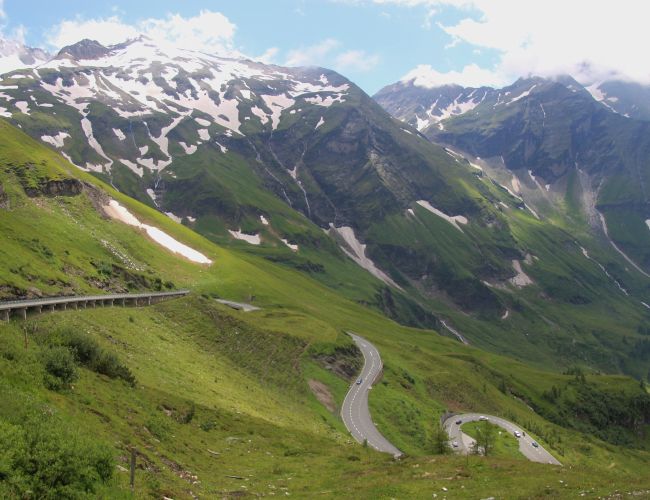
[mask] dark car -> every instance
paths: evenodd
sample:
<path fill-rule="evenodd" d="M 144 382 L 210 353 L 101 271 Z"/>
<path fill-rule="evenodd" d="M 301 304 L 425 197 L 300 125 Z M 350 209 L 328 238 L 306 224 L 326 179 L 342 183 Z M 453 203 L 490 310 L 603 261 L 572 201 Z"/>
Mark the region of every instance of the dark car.
<path fill-rule="evenodd" d="M 462 424 L 462 420 L 457 420 L 455 423 L 456 425 L 460 425 Z"/>
<path fill-rule="evenodd" d="M 531 443 L 533 447 L 538 448 L 539 446 L 537 442 L 535 441 L 534 441 Z"/>
<path fill-rule="evenodd" d="M 360 385 L 363 381 L 363 379 L 362 378 L 358 378 L 356 382 L 357 385 Z"/>

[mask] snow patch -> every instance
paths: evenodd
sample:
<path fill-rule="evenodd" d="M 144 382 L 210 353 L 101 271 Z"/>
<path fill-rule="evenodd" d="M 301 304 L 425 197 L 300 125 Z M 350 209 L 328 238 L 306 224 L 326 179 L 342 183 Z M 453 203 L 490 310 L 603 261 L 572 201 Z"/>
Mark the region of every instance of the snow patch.
<path fill-rule="evenodd" d="M 282 238 L 281 241 L 294 252 L 296 252 L 299 250 L 299 246 L 296 244 L 292 244 L 286 239 Z"/>
<path fill-rule="evenodd" d="M 105 213 L 113 219 L 118 220 L 128 225 L 144 230 L 153 241 L 174 253 L 179 254 L 193 262 L 204 264 L 212 264 L 212 260 L 199 252 L 181 243 L 156 227 L 141 223 L 140 221 L 116 200 L 110 200 L 109 204 L 103 207 Z"/>
<path fill-rule="evenodd" d="M 318 122 L 315 127 L 315 129 L 317 129 L 325 123 L 324 118 L 321 116 Z"/>
<path fill-rule="evenodd" d="M 463 224 L 464 225 L 468 224 L 468 219 L 462 215 L 450 216 L 439 210 L 431 205 L 428 201 L 424 200 L 418 200 L 416 203 L 430 212 L 446 220 L 450 223 L 460 231 L 463 232 L 463 231 L 459 224 Z"/>
<path fill-rule="evenodd" d="M 259 118 L 262 125 L 266 124 L 269 120 L 269 119 L 266 113 L 262 109 L 257 106 L 253 106 L 251 109 L 252 113 Z"/>
<path fill-rule="evenodd" d="M 538 84 L 534 84 L 532 87 L 518 96 L 505 103 L 507 105 L 509 105 L 519 100 L 528 96 L 531 92 L 537 85 Z"/>
<path fill-rule="evenodd" d="M 261 96 L 265 104 L 271 111 L 271 115 L 272 129 L 275 130 L 279 124 L 281 115 L 284 110 L 292 106 L 296 101 L 285 94 L 281 94 L 276 96 L 270 95 L 265 95 Z"/>
<path fill-rule="evenodd" d="M 396 288 L 401 289 L 389 276 L 377 267 L 371 259 L 366 256 L 366 249 L 367 245 L 361 243 L 356 237 L 352 228 L 347 226 L 336 228 L 333 223 L 330 223 L 330 230 L 325 230 L 328 235 L 333 237 L 338 236 L 345 242 L 345 245 L 339 245 L 343 252 L 361 267 L 367 270 L 373 275 L 385 283 Z"/>
<path fill-rule="evenodd" d="M 173 220 L 178 223 L 180 223 L 182 222 L 182 218 L 177 216 L 171 212 L 165 212 L 165 215 Z"/>
<path fill-rule="evenodd" d="M 19 109 L 21 113 L 28 115 L 30 115 L 30 111 L 29 104 L 25 101 L 16 101 L 15 106 Z"/>
<path fill-rule="evenodd" d="M 198 134 L 201 140 L 205 141 L 209 141 L 210 139 L 209 131 L 206 129 L 199 129 L 198 132 Z"/>
<path fill-rule="evenodd" d="M 41 140 L 57 148 L 63 148 L 65 139 L 70 137 L 69 133 L 63 132 L 59 132 L 56 136 L 51 136 L 45 135 L 41 136 Z"/>
<path fill-rule="evenodd" d="M 196 123 L 203 127 L 209 127 L 211 124 L 211 122 L 207 120 L 200 118 L 196 117 L 198 118 L 195 118 Z"/>
<path fill-rule="evenodd" d="M 123 131 L 117 128 L 114 128 L 112 129 L 117 138 L 121 141 L 124 141 L 126 138 L 126 136 L 123 132 Z"/>
<path fill-rule="evenodd" d="M 197 146 L 195 145 L 189 145 L 189 146 L 184 142 L 179 142 L 180 146 L 183 148 L 184 152 L 188 155 L 194 154 L 197 150 Z"/>
<path fill-rule="evenodd" d="M 255 245 L 261 245 L 261 239 L 258 233 L 253 235 L 242 233 L 241 230 L 234 231 L 232 230 L 227 231 L 236 239 L 245 241 L 250 244 Z"/>
<path fill-rule="evenodd" d="M 264 226 L 268 226 L 270 224 L 264 215 L 260 215 L 260 219 L 262 223 Z"/>
<path fill-rule="evenodd" d="M 533 284 L 533 280 L 523 271 L 520 260 L 512 260 L 512 266 L 517 274 L 513 277 L 509 279 L 509 282 L 517 288 L 521 288 Z"/>

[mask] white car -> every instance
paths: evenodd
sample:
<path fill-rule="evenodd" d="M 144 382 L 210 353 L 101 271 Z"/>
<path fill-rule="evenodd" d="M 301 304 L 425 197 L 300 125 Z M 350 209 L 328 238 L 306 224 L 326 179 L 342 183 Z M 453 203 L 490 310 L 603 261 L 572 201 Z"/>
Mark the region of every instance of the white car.
<path fill-rule="evenodd" d="M 458 448 L 459 445 L 457 441 L 453 441 L 452 445 L 454 448 Z"/>
<path fill-rule="evenodd" d="M 480 416 L 479 419 L 479 421 L 486 421 L 489 419 L 485 416 Z"/>
<path fill-rule="evenodd" d="M 515 430 L 514 435 L 516 438 L 520 438 L 522 436 L 521 432 L 517 431 L 516 432 Z"/>

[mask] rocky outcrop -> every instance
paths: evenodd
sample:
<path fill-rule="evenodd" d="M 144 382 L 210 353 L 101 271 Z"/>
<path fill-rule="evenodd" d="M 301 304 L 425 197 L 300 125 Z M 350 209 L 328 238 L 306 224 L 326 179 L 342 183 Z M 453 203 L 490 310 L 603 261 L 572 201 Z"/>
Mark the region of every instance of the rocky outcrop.
<path fill-rule="evenodd" d="M 61 180 L 49 180 L 42 183 L 37 187 L 25 187 L 26 194 L 30 197 L 49 196 L 76 196 L 82 193 L 83 185 L 78 179 L 63 179 Z"/>

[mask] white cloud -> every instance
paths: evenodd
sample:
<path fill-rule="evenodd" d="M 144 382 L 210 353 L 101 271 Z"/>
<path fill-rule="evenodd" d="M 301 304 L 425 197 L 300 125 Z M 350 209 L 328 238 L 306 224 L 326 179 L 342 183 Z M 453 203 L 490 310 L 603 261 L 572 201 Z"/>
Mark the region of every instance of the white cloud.
<path fill-rule="evenodd" d="M 64 20 L 54 27 L 47 35 L 47 42 L 52 48 L 57 49 L 73 44 L 83 39 L 90 39 L 95 40 L 105 45 L 112 45 L 138 36 L 140 32 L 136 27 L 122 22 L 118 16 L 113 16 L 108 18 L 84 20 L 80 18 L 73 20 Z"/>
<path fill-rule="evenodd" d="M 414 85 L 430 88 L 438 86 L 456 84 L 468 87 L 493 86 L 500 86 L 504 84 L 503 80 L 493 71 L 484 69 L 475 64 L 471 64 L 466 66 L 460 71 L 439 72 L 429 65 L 419 65 L 404 76 L 401 81 L 408 81 L 413 80 Z"/>
<path fill-rule="evenodd" d="M 341 46 L 341 42 L 335 39 L 329 38 L 312 45 L 301 47 L 297 49 L 290 50 L 284 63 L 287 66 L 319 66 L 332 68 L 342 72 L 350 71 L 363 72 L 371 70 L 379 63 L 380 59 L 378 55 L 374 54 L 369 54 L 365 51 L 352 49 L 346 50 Z"/>
<path fill-rule="evenodd" d="M 388 4 L 412 8 L 418 7 L 424 10 L 424 23 L 431 8 L 438 11 L 437 18 L 451 7 L 460 13 L 462 18 L 456 23 L 437 25 L 452 38 L 449 48 L 463 42 L 478 48 L 496 50 L 499 60 L 489 68 L 493 80 L 505 82 L 530 74 L 546 76 L 568 73 L 585 83 L 614 75 L 650 84 L 650 58 L 643 56 L 643 50 L 650 45 L 650 31 L 647 27 L 647 21 L 650 17 L 650 3 L 634 0 L 600 3 L 564 0 L 520 0 L 511 2 L 490 0 L 365 0 L 365 3 Z M 468 74 L 474 70 L 464 68 L 457 73 Z M 351 3 L 363 3 L 362 0 L 339 0 Z"/>
<path fill-rule="evenodd" d="M 285 64 L 288 66 L 304 66 L 323 65 L 323 63 L 335 48 L 336 49 L 340 44 L 339 40 L 331 39 L 326 39 L 316 44 L 289 51 Z"/>
<path fill-rule="evenodd" d="M 171 44 L 180 47 L 214 53 L 234 53 L 233 42 L 236 26 L 223 14 L 203 9 L 197 16 L 185 17 L 178 14 L 169 14 L 163 18 L 149 18 L 130 25 L 117 15 L 106 18 L 94 19 L 79 18 L 62 21 L 49 32 L 47 38 L 48 44 L 57 49 L 75 43 L 84 38 L 96 40 L 105 45 L 112 45 L 143 34 L 158 42 Z"/>
<path fill-rule="evenodd" d="M 262 55 L 256 56 L 252 58 L 254 61 L 258 61 L 267 64 L 274 64 L 279 51 L 278 47 L 269 47 Z"/>
<path fill-rule="evenodd" d="M 335 67 L 341 70 L 348 70 L 348 69 L 360 71 L 368 71 L 376 66 L 379 62 L 379 55 L 371 55 L 362 50 L 349 50 L 338 55 L 335 60 Z"/>

